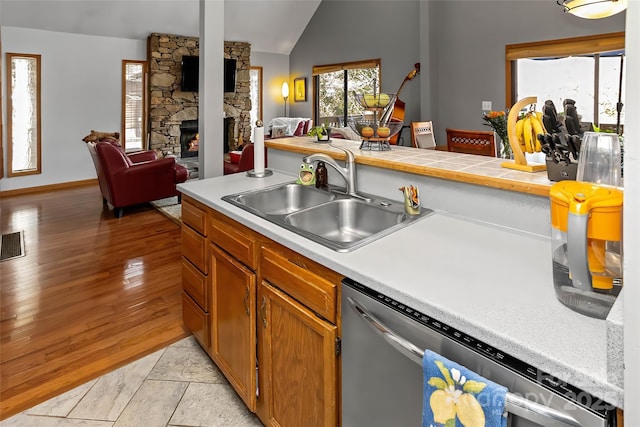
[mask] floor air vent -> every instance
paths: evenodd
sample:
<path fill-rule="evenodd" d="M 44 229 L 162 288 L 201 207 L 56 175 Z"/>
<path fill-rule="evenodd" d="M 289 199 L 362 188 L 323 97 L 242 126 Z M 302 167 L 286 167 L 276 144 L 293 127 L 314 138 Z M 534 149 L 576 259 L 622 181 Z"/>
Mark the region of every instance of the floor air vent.
<path fill-rule="evenodd" d="M 0 261 L 3 261 L 18 257 L 24 256 L 25 254 L 24 250 L 23 231 L 11 233 L 1 235 L 0 252 Z"/>

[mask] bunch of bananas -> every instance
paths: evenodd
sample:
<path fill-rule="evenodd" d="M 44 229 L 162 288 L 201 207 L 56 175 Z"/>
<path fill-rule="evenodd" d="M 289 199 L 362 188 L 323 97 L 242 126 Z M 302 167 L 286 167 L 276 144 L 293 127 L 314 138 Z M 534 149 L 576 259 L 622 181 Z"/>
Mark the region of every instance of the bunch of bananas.
<path fill-rule="evenodd" d="M 542 112 L 529 111 L 515 123 L 515 129 L 519 145 L 523 152 L 532 153 L 541 151 L 541 143 L 537 136 L 547 134 L 542 121 Z"/>

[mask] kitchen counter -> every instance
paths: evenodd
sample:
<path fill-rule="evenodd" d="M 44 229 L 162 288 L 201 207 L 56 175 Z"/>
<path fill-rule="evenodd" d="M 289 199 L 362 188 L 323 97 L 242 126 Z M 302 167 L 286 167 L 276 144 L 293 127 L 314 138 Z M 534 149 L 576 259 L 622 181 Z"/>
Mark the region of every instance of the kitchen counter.
<path fill-rule="evenodd" d="M 531 173 L 501 167 L 502 162 L 514 162 L 512 160 L 476 155 L 471 155 L 427 149 L 416 149 L 411 147 L 393 146 L 389 151 L 373 151 L 359 150 L 360 142 L 335 138 L 331 144 L 350 149 L 354 152 L 357 164 L 370 166 L 449 180 L 530 194 L 539 196 L 548 197 L 550 188 L 553 182 L 549 181 L 546 171 Z M 291 137 L 264 141 L 266 147 L 305 155 L 315 153 L 324 153 L 343 160 L 345 155 L 327 144 L 317 143 L 312 137 Z"/>
<path fill-rule="evenodd" d="M 442 211 L 418 221 L 408 227 L 349 253 L 338 253 L 297 235 L 221 200 L 222 196 L 243 191 L 262 188 L 295 180 L 295 175 L 275 170 L 273 176 L 254 180 L 241 173 L 180 184 L 177 188 L 185 194 L 305 256 L 452 326 L 596 396 L 619 407 L 623 407 L 623 389 L 608 380 L 607 362 L 607 325 L 605 321 L 585 317 L 565 307 L 557 300 L 553 289 L 549 237 L 473 220 Z"/>

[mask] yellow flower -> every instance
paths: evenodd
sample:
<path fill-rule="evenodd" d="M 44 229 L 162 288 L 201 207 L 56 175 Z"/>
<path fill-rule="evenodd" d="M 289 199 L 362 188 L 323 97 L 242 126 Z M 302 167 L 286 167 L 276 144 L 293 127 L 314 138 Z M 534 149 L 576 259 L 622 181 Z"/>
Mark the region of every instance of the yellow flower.
<path fill-rule="evenodd" d="M 430 377 L 428 384 L 438 389 L 431 394 L 429 402 L 434 415 L 434 421 L 438 423 L 445 424 L 456 416 L 464 427 L 484 427 L 485 423 L 485 416 L 482 407 L 473 395 L 482 391 L 487 384 L 477 381 L 467 380 L 458 369 L 452 368 L 450 373 L 440 360 L 435 362 L 443 376 L 444 380 L 438 377 Z"/>

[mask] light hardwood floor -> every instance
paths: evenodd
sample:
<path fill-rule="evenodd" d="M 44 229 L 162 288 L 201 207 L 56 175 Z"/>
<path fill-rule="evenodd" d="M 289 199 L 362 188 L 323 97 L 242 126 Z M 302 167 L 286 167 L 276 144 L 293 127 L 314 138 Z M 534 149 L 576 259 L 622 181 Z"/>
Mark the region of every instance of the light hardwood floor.
<path fill-rule="evenodd" d="M 177 341 L 189 335 L 183 324 L 181 304 L 180 227 L 148 204 L 125 210 L 124 217 L 117 219 L 104 207 L 98 186 L 91 186 L 1 198 L 0 203 L 0 230 L 3 234 L 24 230 L 26 256 L 0 262 L 0 420 L 22 411 L 98 376 Z"/>

